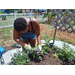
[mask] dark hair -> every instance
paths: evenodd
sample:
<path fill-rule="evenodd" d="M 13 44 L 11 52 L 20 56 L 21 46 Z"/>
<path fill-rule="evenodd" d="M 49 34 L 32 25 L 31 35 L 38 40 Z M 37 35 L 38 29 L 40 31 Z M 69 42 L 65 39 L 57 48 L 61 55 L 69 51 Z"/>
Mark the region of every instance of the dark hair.
<path fill-rule="evenodd" d="M 27 21 L 23 18 L 17 18 L 14 22 L 14 27 L 16 31 L 22 31 L 26 29 L 27 27 Z"/>

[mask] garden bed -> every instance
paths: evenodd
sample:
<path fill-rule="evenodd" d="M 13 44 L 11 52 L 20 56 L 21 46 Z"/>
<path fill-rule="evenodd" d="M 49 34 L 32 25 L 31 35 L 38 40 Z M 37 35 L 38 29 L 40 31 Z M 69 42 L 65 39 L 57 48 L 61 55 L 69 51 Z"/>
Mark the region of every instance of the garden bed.
<path fill-rule="evenodd" d="M 55 57 L 52 55 L 57 51 L 55 50 L 51 50 L 47 52 L 49 53 L 48 54 L 44 54 L 43 56 L 43 60 L 39 61 L 41 60 L 35 60 L 37 59 L 34 60 L 31 56 L 30 58 L 31 60 L 29 65 L 75 65 L 75 58 L 73 61 L 67 60 L 63 60 L 59 55 L 59 59 L 55 60 Z"/>
<path fill-rule="evenodd" d="M 48 42 L 46 42 L 44 47 L 43 45 L 42 48 L 42 53 L 37 54 L 36 51 L 35 52 L 37 46 L 31 49 L 35 51 L 31 52 L 33 51 L 28 51 L 28 49 L 26 54 L 24 51 L 23 49 L 23 52 L 20 54 L 18 54 L 18 53 L 14 55 L 12 62 L 12 65 L 75 65 L 75 51 L 72 50 L 69 46 L 64 43 L 62 51 L 60 48 L 59 48 L 55 46 L 51 47 L 50 43 L 49 45 Z M 28 52 L 29 55 L 27 55 Z"/>

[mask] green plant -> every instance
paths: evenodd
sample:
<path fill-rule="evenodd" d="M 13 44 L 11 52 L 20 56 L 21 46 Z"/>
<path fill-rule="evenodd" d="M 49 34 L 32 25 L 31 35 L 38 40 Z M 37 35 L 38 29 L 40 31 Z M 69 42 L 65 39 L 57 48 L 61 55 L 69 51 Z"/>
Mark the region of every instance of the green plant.
<path fill-rule="evenodd" d="M 67 40 L 67 41 L 69 44 L 72 43 L 72 40 Z"/>
<path fill-rule="evenodd" d="M 64 43 L 62 51 L 61 49 L 58 49 L 56 53 L 57 54 L 63 58 L 63 60 L 71 60 L 72 61 L 75 57 L 75 52 L 71 47 L 70 49 L 69 45 L 67 45 Z"/>
<path fill-rule="evenodd" d="M 43 18 L 48 17 L 48 23 L 50 24 L 52 19 L 53 19 L 56 14 L 52 12 L 54 12 L 51 8 L 51 13 L 49 13 L 49 9 L 47 9 L 47 14 L 43 16 Z"/>
<path fill-rule="evenodd" d="M 51 39 L 45 39 L 45 44 L 44 42 L 45 46 L 42 46 L 42 52 L 38 53 L 36 52 L 37 48 L 37 44 L 36 46 L 31 48 L 33 50 L 31 51 L 27 51 L 26 49 L 27 53 L 31 53 L 31 57 L 32 55 L 33 59 L 37 59 L 42 60 L 42 56 L 40 55 L 47 54 L 50 49 L 50 47 L 49 43 Z"/>
<path fill-rule="evenodd" d="M 55 66 L 56 60 L 59 60 L 58 55 L 56 53 L 52 55 L 55 57 L 54 64 Z"/>
<path fill-rule="evenodd" d="M 31 57 L 32 55 L 33 59 L 38 57 L 37 52 L 35 50 L 37 49 L 37 45 L 36 47 L 32 47 L 32 52 L 33 50 Z"/>
<path fill-rule="evenodd" d="M 18 52 L 13 55 L 15 56 L 12 56 L 11 61 L 12 59 L 12 64 L 10 65 L 28 65 L 30 62 L 30 60 L 27 54 L 27 53 L 22 52 L 18 51 Z"/>
<path fill-rule="evenodd" d="M 42 60 L 42 58 L 43 57 L 39 56 L 39 60 Z"/>
<path fill-rule="evenodd" d="M 74 43 L 75 45 L 75 41 L 74 39 Z"/>
<path fill-rule="evenodd" d="M 51 29 L 54 29 L 54 27 L 51 27 Z"/>
<path fill-rule="evenodd" d="M 45 44 L 44 42 L 45 46 L 42 47 L 42 52 L 45 54 L 47 54 L 50 49 L 50 47 L 49 43 L 51 39 L 45 39 Z"/>
<path fill-rule="evenodd" d="M 3 41 L 0 43 L 3 45 L 5 45 L 5 42 Z"/>

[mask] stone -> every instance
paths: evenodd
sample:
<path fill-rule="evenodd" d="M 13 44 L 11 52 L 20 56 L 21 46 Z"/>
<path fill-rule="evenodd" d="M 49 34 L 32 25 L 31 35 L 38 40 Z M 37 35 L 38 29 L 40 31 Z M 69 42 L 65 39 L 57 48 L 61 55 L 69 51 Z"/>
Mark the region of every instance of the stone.
<path fill-rule="evenodd" d="M 71 44 L 66 43 L 62 41 L 55 40 L 54 45 L 61 49 L 63 49 L 63 45 L 64 43 L 69 46 L 69 47 L 75 51 L 75 46 Z M 53 43 L 53 40 L 52 40 L 48 43 Z"/>

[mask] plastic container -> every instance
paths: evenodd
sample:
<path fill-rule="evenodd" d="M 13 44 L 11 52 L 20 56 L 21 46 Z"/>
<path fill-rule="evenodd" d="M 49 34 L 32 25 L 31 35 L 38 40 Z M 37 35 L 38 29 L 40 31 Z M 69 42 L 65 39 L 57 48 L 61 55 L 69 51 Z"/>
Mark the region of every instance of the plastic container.
<path fill-rule="evenodd" d="M 1 57 L 1 50 L 0 52 L 0 59 Z"/>

